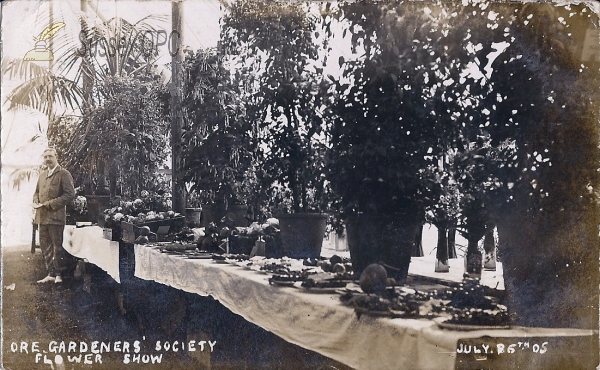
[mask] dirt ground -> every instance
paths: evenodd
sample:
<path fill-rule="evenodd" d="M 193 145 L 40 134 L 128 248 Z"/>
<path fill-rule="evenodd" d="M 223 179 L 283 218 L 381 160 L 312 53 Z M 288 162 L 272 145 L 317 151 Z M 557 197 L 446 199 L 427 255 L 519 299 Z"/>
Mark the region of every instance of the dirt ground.
<path fill-rule="evenodd" d="M 102 271 L 88 264 L 87 271 L 89 279 L 69 277 L 61 284 L 37 284 L 36 280 L 45 276 L 39 248 L 32 256 L 28 246 L 2 249 L 2 364 L 4 369 L 19 370 L 52 369 L 297 369 L 348 369 L 339 363 L 289 343 L 232 313 L 215 300 L 186 293 L 159 284 L 136 280 L 119 285 Z M 123 304 L 119 306 L 119 292 L 126 297 Z M 207 341 L 216 342 L 211 353 Z M 189 351 L 191 342 L 197 351 Z M 155 347 L 160 339 L 160 351 Z M 182 349 L 181 345 L 188 345 L 187 351 Z"/>

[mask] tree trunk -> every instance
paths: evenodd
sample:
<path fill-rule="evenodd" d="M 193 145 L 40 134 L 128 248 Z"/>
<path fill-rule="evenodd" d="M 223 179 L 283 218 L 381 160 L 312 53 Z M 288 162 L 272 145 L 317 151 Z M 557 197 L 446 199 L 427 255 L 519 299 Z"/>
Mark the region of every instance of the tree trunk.
<path fill-rule="evenodd" d="M 487 225 L 485 234 L 484 239 L 484 267 L 486 270 L 495 271 L 496 269 L 496 245 L 494 237 L 494 233 L 495 225 L 491 223 Z"/>
<path fill-rule="evenodd" d="M 448 265 L 448 248 L 447 229 L 445 225 L 436 225 L 438 229 L 437 249 L 436 252 L 436 259 L 442 263 Z"/>
<path fill-rule="evenodd" d="M 112 198 L 116 197 L 117 189 L 117 185 L 118 171 L 116 165 L 114 165 L 110 167 L 109 172 L 109 184 L 110 194 L 111 198 Z"/>
<path fill-rule="evenodd" d="M 484 249 L 486 253 L 491 253 L 495 248 L 496 247 L 494 237 L 494 231 L 495 225 L 491 224 L 489 224 L 486 228 L 484 239 Z"/>
<path fill-rule="evenodd" d="M 182 179 L 181 142 L 182 126 L 183 124 L 181 112 L 181 91 L 180 87 L 181 75 L 181 65 L 183 58 L 183 21 L 182 2 L 179 0 L 172 1 L 172 29 L 177 31 L 177 37 L 172 37 L 171 42 L 172 57 L 171 59 L 173 91 L 171 95 L 171 136 L 172 158 L 171 162 L 172 180 L 172 208 L 175 212 L 184 213 L 185 207 L 185 186 Z"/>
<path fill-rule="evenodd" d="M 420 257 L 424 256 L 422 241 L 423 234 L 423 230 L 424 224 L 423 226 L 422 224 L 417 233 L 413 250 L 412 257 Z"/>
<path fill-rule="evenodd" d="M 436 225 L 438 232 L 438 236 L 436 254 L 435 272 L 449 272 L 448 257 L 448 246 L 447 231 L 447 227 L 446 223 L 441 223 Z"/>
<path fill-rule="evenodd" d="M 480 239 L 478 236 L 473 236 L 472 234 L 468 236 L 468 242 L 466 254 L 466 261 L 465 272 L 471 274 L 480 275 L 482 270 L 482 255 L 478 248 L 478 243 Z"/>
<path fill-rule="evenodd" d="M 478 246 L 479 239 L 470 236 L 467 240 L 468 241 L 467 248 L 467 254 L 473 254 L 479 251 Z"/>
<path fill-rule="evenodd" d="M 448 257 L 451 258 L 457 258 L 456 245 L 456 229 L 453 227 L 449 227 L 448 230 Z"/>

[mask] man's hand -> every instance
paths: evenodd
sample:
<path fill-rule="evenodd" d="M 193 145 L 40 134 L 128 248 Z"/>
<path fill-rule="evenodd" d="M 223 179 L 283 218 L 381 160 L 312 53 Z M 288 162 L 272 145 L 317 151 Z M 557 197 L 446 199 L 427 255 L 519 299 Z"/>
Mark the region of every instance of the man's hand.
<path fill-rule="evenodd" d="M 38 203 L 33 203 L 33 207 L 34 209 L 38 209 L 44 206 L 44 204 Z"/>

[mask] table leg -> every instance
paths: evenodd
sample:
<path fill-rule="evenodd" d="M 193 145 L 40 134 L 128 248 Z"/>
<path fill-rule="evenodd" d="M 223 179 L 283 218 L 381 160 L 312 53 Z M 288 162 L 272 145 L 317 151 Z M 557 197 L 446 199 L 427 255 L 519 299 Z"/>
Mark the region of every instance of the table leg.
<path fill-rule="evenodd" d="M 125 302 L 123 294 L 118 287 L 116 290 L 115 288 L 115 294 L 120 313 L 124 316 L 125 315 L 127 314 L 127 310 L 125 306 Z"/>
<path fill-rule="evenodd" d="M 33 222 L 32 233 L 31 252 L 33 254 L 35 253 L 36 243 L 36 233 L 38 229 L 38 225 L 34 223 Z"/>

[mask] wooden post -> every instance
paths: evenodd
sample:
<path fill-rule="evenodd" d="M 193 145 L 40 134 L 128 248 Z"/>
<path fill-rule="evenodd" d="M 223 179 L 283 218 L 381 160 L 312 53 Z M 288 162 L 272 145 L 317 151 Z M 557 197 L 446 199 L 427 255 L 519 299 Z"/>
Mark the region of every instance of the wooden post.
<path fill-rule="evenodd" d="M 50 95 L 47 102 L 48 104 L 48 130 L 49 132 L 52 123 L 53 113 L 53 107 L 54 91 L 50 91 Z M 53 1 L 51 0 L 48 5 L 49 5 L 49 27 L 53 26 L 54 21 L 53 8 Z M 47 40 L 48 44 L 48 50 L 53 51 L 53 38 L 51 37 Z M 48 67 L 50 72 L 52 72 L 54 63 L 53 58 L 50 58 L 48 62 Z"/>
<path fill-rule="evenodd" d="M 172 35 L 170 48 L 172 59 L 171 67 L 172 69 L 171 110 L 171 132 L 172 154 L 172 207 L 175 212 L 184 213 L 185 207 L 185 200 L 184 185 L 181 179 L 181 145 L 182 125 L 181 98 L 181 68 L 183 53 L 183 25 L 182 0 L 172 0 Z"/>

